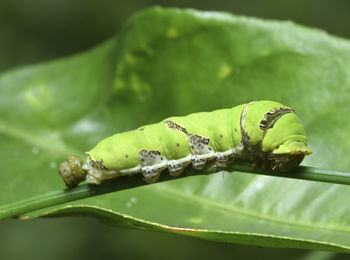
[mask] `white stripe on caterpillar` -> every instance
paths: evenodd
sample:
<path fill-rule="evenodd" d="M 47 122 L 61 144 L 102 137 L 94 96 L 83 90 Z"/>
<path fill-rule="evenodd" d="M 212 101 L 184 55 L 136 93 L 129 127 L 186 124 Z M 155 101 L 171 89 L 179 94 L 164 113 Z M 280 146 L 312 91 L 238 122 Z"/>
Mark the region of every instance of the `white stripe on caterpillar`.
<path fill-rule="evenodd" d="M 166 157 L 161 163 L 150 166 L 142 166 L 141 163 L 135 167 L 127 169 L 120 170 L 119 172 L 112 170 L 97 169 L 92 166 L 93 165 L 92 161 L 89 155 L 86 162 L 82 168 L 88 172 L 87 176 L 87 180 L 89 183 L 100 184 L 102 180 L 110 179 L 121 176 L 125 176 L 140 173 L 147 170 L 154 171 L 160 170 L 160 172 L 166 168 L 167 168 L 170 174 L 174 176 L 178 175 L 183 171 L 185 167 L 193 161 L 194 157 L 207 161 L 216 159 L 219 160 L 223 157 L 221 156 L 229 157 L 234 156 L 239 157 L 243 150 L 243 144 L 238 145 L 238 146 L 223 152 L 213 152 L 209 154 L 199 155 L 194 155 L 190 154 L 185 157 L 181 158 L 177 160 L 168 160 Z"/>

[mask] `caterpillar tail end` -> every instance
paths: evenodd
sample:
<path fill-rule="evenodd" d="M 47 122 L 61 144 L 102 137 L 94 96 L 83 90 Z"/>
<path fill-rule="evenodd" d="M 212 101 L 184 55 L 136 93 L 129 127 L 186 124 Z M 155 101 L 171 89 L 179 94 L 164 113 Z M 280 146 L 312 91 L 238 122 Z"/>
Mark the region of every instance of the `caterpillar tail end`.
<path fill-rule="evenodd" d="M 77 186 L 80 182 L 84 181 L 87 174 L 87 171 L 83 169 L 83 165 L 84 163 L 81 157 L 74 155 L 72 155 L 65 161 L 61 163 L 59 168 L 59 172 L 65 183 L 68 188 L 73 188 Z"/>

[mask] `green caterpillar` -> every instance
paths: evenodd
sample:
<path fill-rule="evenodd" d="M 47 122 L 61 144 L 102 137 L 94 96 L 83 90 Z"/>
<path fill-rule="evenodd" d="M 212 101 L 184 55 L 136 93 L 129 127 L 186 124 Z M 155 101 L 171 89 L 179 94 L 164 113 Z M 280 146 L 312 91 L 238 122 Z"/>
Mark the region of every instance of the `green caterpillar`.
<path fill-rule="evenodd" d="M 99 184 L 104 180 L 127 175 L 142 173 L 145 181 L 149 183 L 157 182 L 161 172 L 166 169 L 174 176 L 179 175 L 189 163 L 196 169 L 201 169 L 206 166 L 208 162 L 213 162 L 219 167 L 225 167 L 235 158 L 253 160 L 253 167 L 259 162 L 273 170 L 284 172 L 299 166 L 305 155 L 312 154 L 307 147 L 307 140 L 303 126 L 295 113 L 294 109 L 272 101 L 255 101 L 228 109 L 223 109 L 210 112 L 195 113 L 182 117 L 170 117 L 157 124 L 146 125 L 135 130 L 116 134 L 101 141 L 91 151 L 87 152 L 88 158 L 84 164 L 80 157 L 72 156 L 60 165 L 60 173 L 68 187 L 73 187 L 85 179 L 90 183 Z"/>

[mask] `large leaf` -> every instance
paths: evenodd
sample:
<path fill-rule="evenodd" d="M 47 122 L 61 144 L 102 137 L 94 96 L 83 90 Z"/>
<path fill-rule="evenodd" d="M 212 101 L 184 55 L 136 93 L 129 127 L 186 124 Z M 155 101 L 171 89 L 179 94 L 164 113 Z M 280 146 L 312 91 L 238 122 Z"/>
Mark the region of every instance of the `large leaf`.
<path fill-rule="evenodd" d="M 350 169 L 350 162 L 346 158 L 349 145 L 350 59 L 350 42 L 331 36 L 318 30 L 304 28 L 291 23 L 267 21 L 218 13 L 171 9 L 153 8 L 132 16 L 119 36 L 86 53 L 47 63 L 28 67 L 3 74 L 0 78 L 0 92 L 1 174 L 0 205 L 63 188 L 63 183 L 57 173 L 57 164 L 71 154 L 76 153 L 82 155 L 101 139 L 114 133 L 132 129 L 143 124 L 156 122 L 166 117 L 230 107 L 253 100 L 270 99 L 294 107 L 305 126 L 313 154 L 304 161 L 305 165 L 341 170 Z M 238 172 L 230 173 L 220 172 L 210 176 L 197 176 L 120 191 L 69 203 L 25 214 L 22 218 L 53 215 L 92 214 L 113 225 L 143 229 L 167 231 L 214 240 L 277 247 L 298 247 L 350 251 L 350 206 L 347 201 L 350 191 L 348 186 L 282 179 L 277 177 L 255 176 Z"/>

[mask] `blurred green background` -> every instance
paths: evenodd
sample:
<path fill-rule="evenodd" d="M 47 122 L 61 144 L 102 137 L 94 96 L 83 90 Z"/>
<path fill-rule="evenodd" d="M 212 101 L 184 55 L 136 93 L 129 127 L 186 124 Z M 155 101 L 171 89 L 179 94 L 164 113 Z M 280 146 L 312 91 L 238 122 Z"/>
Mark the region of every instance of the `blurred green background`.
<path fill-rule="evenodd" d="M 320 28 L 338 36 L 350 38 L 350 1 L 341 0 L 279 1 L 272 0 L 228 1 L 219 0 L 213 1 L 122 1 L 102 0 L 98 1 L 68 0 L 0 0 L 0 72 L 22 65 L 30 64 L 61 57 L 85 50 L 107 39 L 120 29 L 124 21 L 134 12 L 155 5 L 178 7 L 187 7 L 203 10 L 214 10 L 271 19 L 291 20 L 304 25 Z M 0 259 L 75 259 L 79 258 L 92 259 L 104 258 L 109 259 L 149 259 L 203 259 L 216 257 L 222 259 L 251 259 L 255 258 L 284 259 L 347 259 L 348 255 L 293 249 L 276 249 L 253 247 L 222 243 L 218 243 L 170 234 L 112 228 L 104 225 L 89 217 L 75 217 L 63 219 L 37 219 L 28 221 L 8 220 L 0 222 Z"/>

